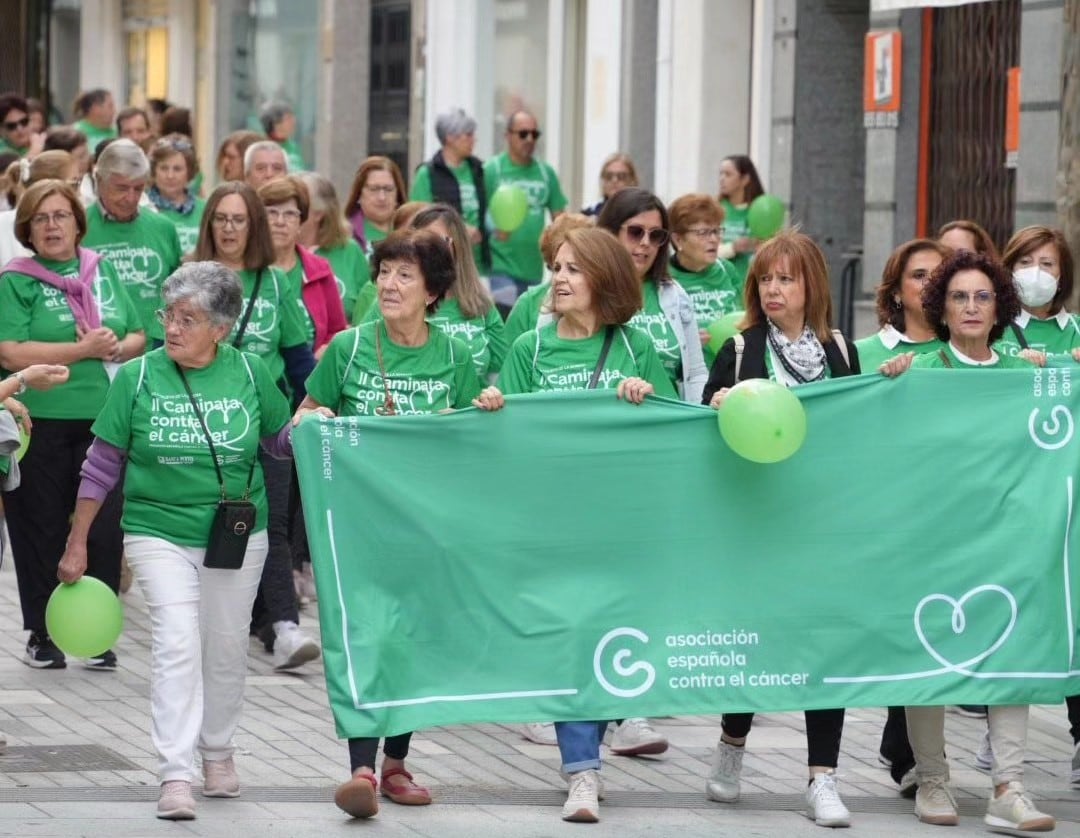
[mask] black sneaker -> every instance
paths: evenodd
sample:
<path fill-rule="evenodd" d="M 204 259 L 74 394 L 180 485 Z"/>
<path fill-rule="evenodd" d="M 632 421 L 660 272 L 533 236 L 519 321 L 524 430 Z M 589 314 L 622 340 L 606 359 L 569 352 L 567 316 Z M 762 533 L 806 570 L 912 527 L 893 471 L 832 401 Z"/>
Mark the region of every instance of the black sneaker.
<path fill-rule="evenodd" d="M 45 669 L 60 669 L 66 667 L 65 655 L 57 648 L 49 636 L 45 633 L 31 632 L 28 641 L 23 659 L 24 663 L 34 668 Z"/>
<path fill-rule="evenodd" d="M 91 670 L 110 671 L 115 671 L 117 668 L 117 658 L 114 652 L 110 650 L 106 651 L 95 657 L 82 660 L 84 667 Z"/>

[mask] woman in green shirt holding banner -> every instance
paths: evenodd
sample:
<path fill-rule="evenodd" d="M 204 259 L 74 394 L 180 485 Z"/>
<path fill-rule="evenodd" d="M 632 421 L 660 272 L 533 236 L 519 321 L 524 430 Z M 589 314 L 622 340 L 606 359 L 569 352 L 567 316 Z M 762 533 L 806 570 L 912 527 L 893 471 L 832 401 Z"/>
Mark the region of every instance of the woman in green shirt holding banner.
<path fill-rule="evenodd" d="M 502 396 L 494 386 L 482 390 L 474 368 L 472 354 L 463 342 L 430 325 L 427 318 L 435 313 L 455 279 L 454 259 L 443 237 L 426 230 L 397 231 L 376 246 L 372 264 L 378 294 L 379 318 L 335 335 L 307 383 L 307 394 L 294 419 L 294 424 L 311 412 L 326 416 L 386 416 L 428 414 L 472 406 L 495 411 L 503 406 Z M 349 738 L 352 778 L 337 789 L 334 802 L 352 817 L 369 818 L 378 812 L 376 793 L 379 783 L 374 773 L 379 737 Z M 416 783 L 405 765 L 412 733 L 386 737 L 381 775 L 382 795 L 401 805 L 430 805 L 430 792 Z M 360 599 L 363 612 L 363 592 L 332 590 L 333 578 L 316 576 L 320 602 L 343 596 Z"/>

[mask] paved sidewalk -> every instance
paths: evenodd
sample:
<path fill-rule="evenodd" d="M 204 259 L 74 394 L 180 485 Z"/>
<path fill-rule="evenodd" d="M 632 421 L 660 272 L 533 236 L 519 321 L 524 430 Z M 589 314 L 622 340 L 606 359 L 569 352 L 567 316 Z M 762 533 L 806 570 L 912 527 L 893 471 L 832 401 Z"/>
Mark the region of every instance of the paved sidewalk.
<path fill-rule="evenodd" d="M 335 737 L 320 664 L 310 665 L 295 675 L 277 675 L 259 644 L 252 642 L 245 715 L 237 740 L 243 795 L 237 800 L 198 800 L 198 819 L 184 823 L 159 822 L 154 816 L 157 786 L 149 734 L 149 625 L 137 588 L 125 596 L 126 630 L 117 648 L 121 668 L 115 673 L 91 672 L 74 663 L 59 671 L 36 671 L 20 663 L 24 641 L 11 562 L 5 562 L 0 576 L 0 728 L 8 737 L 8 748 L 0 758 L 0 836 L 252 836 L 327 836 L 374 829 L 380 836 L 500 836 L 557 836 L 586 832 L 591 836 L 820 836 L 825 833 L 801 815 L 805 775 L 805 745 L 801 713 L 760 716 L 751 735 L 744 770 L 744 799 L 735 807 L 706 801 L 702 788 L 719 730 L 719 717 L 680 717 L 656 722 L 673 744 L 667 755 L 654 759 L 608 758 L 603 771 L 608 792 L 598 826 L 562 824 L 558 813 L 566 791 L 558 776 L 558 749 L 528 743 L 513 727 L 491 724 L 436 729 L 416 734 L 410 764 L 419 781 L 431 787 L 437 804 L 417 810 L 388 803 L 371 822 L 352 822 L 332 805 L 333 788 L 348 775 L 347 748 Z M 876 759 L 884 711 L 852 709 L 847 716 L 839 774 L 841 792 L 853 815 L 852 836 L 980 835 L 989 779 L 969 767 L 985 722 L 948 715 L 950 755 L 962 826 L 946 831 L 918 823 Z M 1068 727 L 1063 706 L 1033 708 L 1026 783 L 1043 808 L 1060 818 L 1056 836 L 1080 836 L 1080 791 L 1070 790 Z M 304 626 L 317 632 L 315 605 L 304 610 Z"/>

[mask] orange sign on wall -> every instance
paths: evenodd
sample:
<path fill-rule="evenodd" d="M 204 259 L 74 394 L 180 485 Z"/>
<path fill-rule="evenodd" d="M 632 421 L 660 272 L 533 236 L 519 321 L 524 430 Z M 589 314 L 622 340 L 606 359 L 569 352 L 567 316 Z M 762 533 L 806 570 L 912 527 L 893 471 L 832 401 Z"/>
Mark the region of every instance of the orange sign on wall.
<path fill-rule="evenodd" d="M 1020 92 L 1021 70 L 1018 66 L 1008 69 L 1005 136 L 1006 168 L 1016 168 L 1018 163 L 1018 156 L 1020 145 Z"/>
<path fill-rule="evenodd" d="M 901 99 L 901 36 L 899 31 L 868 32 L 865 43 L 864 92 L 864 128 L 898 127 Z"/>

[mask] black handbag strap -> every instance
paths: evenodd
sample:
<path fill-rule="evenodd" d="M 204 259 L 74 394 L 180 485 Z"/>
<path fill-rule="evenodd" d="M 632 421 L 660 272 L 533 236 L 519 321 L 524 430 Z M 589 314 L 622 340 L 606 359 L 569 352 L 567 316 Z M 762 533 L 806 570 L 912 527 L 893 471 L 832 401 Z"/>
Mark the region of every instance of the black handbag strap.
<path fill-rule="evenodd" d="M 940 359 L 943 363 L 946 368 L 954 368 L 952 363 L 946 352 L 942 349 L 937 351 Z"/>
<path fill-rule="evenodd" d="M 1025 349 L 1029 348 L 1029 344 L 1021 328 L 1014 322 L 1009 325 L 1021 349 Z"/>
<path fill-rule="evenodd" d="M 595 389 L 597 385 L 607 359 L 614 335 L 614 327 L 609 325 L 606 328 L 605 338 L 599 355 L 597 364 L 595 368 L 586 389 Z"/>
<path fill-rule="evenodd" d="M 251 316 L 257 298 L 260 290 L 264 269 L 260 268 L 257 272 L 255 281 L 250 299 L 249 299 L 247 308 L 241 320 L 236 336 L 233 341 L 233 347 L 239 349 Z"/>
<path fill-rule="evenodd" d="M 212 438 L 202 412 L 192 392 L 182 367 L 174 362 L 178 373 L 181 379 L 193 410 L 199 422 L 206 439 L 221 492 L 221 500 L 227 500 L 226 489 L 215 448 L 212 442 Z M 244 491 L 243 500 L 248 500 L 257 456 L 257 454 L 252 460 L 247 480 L 247 484 Z"/>

